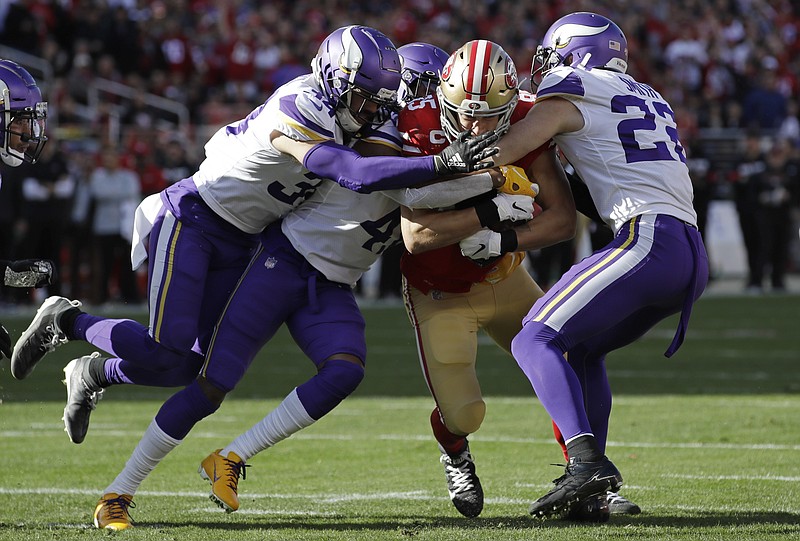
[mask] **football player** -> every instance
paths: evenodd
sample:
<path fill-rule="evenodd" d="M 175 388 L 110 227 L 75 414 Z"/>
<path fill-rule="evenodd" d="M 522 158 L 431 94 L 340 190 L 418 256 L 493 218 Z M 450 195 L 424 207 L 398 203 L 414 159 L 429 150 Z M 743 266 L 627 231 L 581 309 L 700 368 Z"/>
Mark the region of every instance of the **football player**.
<path fill-rule="evenodd" d="M 434 92 L 439 83 L 441 72 L 449 56 L 447 52 L 434 45 L 422 42 L 414 42 L 402 46 L 398 48 L 402 66 L 400 86 L 398 90 L 398 100 L 403 107 L 414 99 L 427 96 Z"/>
<path fill-rule="evenodd" d="M 6 166 L 17 167 L 24 162 L 35 163 L 38 159 L 47 140 L 45 133 L 47 113 L 47 105 L 35 80 L 27 70 L 15 62 L 5 59 L 0 59 L 0 159 Z M 0 271 L 5 287 L 37 288 L 52 284 L 54 268 L 52 261 L 46 260 L 29 259 L 16 261 L 0 260 Z M 12 355 L 10 335 L 4 326 L 0 323 L 0 361 L 4 356 L 10 359 Z"/>
<path fill-rule="evenodd" d="M 65 426 L 72 441 L 79 444 L 85 438 L 89 414 L 106 386 L 117 383 L 165 386 L 187 385 L 196 375 L 214 323 L 257 246 L 259 233 L 268 225 L 298 206 L 328 177 L 351 189 L 365 192 L 402 186 L 477 168 L 493 139 L 462 141 L 460 148 L 429 159 L 412 160 L 393 156 L 362 157 L 348 146 L 366 137 L 363 131 L 382 123 L 395 109 L 401 62 L 395 48 L 383 34 L 369 27 L 354 26 L 339 29 L 315 58 L 312 73 L 289 82 L 245 118 L 220 129 L 206 144 L 206 158 L 194 175 L 143 201 L 137 211 L 132 259 L 135 267 L 148 258 L 150 319 L 147 327 L 131 320 L 106 319 L 79 311 L 80 301 L 51 296 L 42 304 L 30 325 L 17 342 L 12 355 L 12 374 L 18 379 L 26 378 L 45 354 L 69 340 L 86 340 L 112 357 L 87 356 L 73 360 L 65 369 L 68 403 L 64 413 Z M 386 136 L 370 130 L 370 141 L 380 144 Z"/>
<path fill-rule="evenodd" d="M 246 119 L 220 130 L 207 146 L 207 153 L 226 143 L 215 161 L 206 161 L 192 180 L 199 193 L 183 206 L 170 206 L 170 213 L 184 211 L 183 223 L 171 214 L 153 227 L 161 241 L 154 245 L 151 237 L 151 258 L 165 252 L 166 272 L 151 272 L 151 284 L 169 280 L 181 258 L 170 256 L 171 247 L 201 210 L 212 209 L 227 218 L 227 229 L 216 233 L 220 243 L 235 238 L 232 226 L 249 234 L 243 240 L 255 239 L 255 252 L 239 280 L 222 284 L 229 291 L 214 291 L 208 296 L 225 294 L 224 305 L 209 306 L 207 298 L 195 309 L 223 314 L 201 350 L 207 357 L 198 377 L 163 405 L 119 476 L 109 485 L 95 508 L 94 518 L 97 528 L 124 529 L 131 526 L 128 510 L 138 485 L 162 458 L 183 439 L 197 421 L 213 413 L 244 373 L 256 352 L 285 321 L 300 345 L 318 367 L 318 373 L 286 398 L 276 411 L 280 422 L 275 433 L 257 428 L 267 447 L 326 414 L 353 390 L 363 377 L 364 350 L 363 321 L 349 287 L 390 240 L 398 218 L 398 203 L 373 190 L 432 178 L 432 172 L 418 174 L 398 155 L 399 138 L 387 110 L 399 84 L 399 58 L 389 39 L 374 29 L 356 26 L 339 29 L 324 40 L 312 65 L 314 73 L 289 83 Z M 84 368 L 67 368 L 69 384 L 82 391 L 69 396 L 64 418 L 69 432 L 85 435 L 91 406 L 82 397 L 106 387 L 119 369 L 105 361 L 87 355 Z M 235 483 L 228 487 L 231 476 L 238 481 L 239 465 L 248 454 L 234 450 L 212 453 L 204 464 L 213 466 L 221 476 L 211 475 L 215 490 L 227 490 L 217 498 L 232 511 L 238 507 Z M 474 170 L 490 137 L 474 145 L 463 138 L 461 148 L 468 155 L 464 166 L 446 165 L 447 173 Z M 485 173 L 466 178 L 460 189 L 439 190 L 446 195 L 485 191 L 496 179 Z M 225 160 L 239 158 L 232 171 L 255 184 L 224 189 L 222 183 L 209 181 L 215 175 L 227 180 L 232 165 Z M 333 138 L 371 149 L 372 158 L 363 158 L 349 148 L 322 142 L 308 150 L 308 142 Z M 308 158 L 321 151 L 329 160 L 343 153 L 342 172 Z M 390 182 L 380 180 L 356 192 L 354 183 L 376 178 L 361 167 L 377 167 Z M 284 223 L 275 221 L 276 213 L 260 207 L 267 194 L 281 204 Z M 409 205 L 427 198 L 424 190 L 400 190 Z M 157 337 L 171 319 L 156 313 L 151 328 Z M 301 163 L 313 171 L 322 171 L 347 187 L 306 173 Z M 196 314 L 185 306 L 176 307 L 176 316 L 186 318 Z M 200 252 L 211 243 L 197 242 L 186 248 Z M 266 134 L 273 135 L 266 149 L 256 145 Z M 162 233 L 168 220 L 175 223 L 169 236 Z M 351 244 L 339 243 L 337 233 L 344 233 Z M 186 282 L 187 293 L 199 284 Z M 296 182 L 288 187 L 275 180 Z M 153 304 L 160 313 L 164 306 Z"/>
<path fill-rule="evenodd" d="M 522 316 L 543 293 L 521 264 L 525 250 L 540 248 L 573 237 L 577 218 L 568 183 L 553 149 L 545 144 L 516 162 L 507 172 L 517 176 L 521 186 L 530 186 L 529 197 L 538 195 L 528 178 L 534 179 L 541 189 L 537 201 L 543 210 L 532 222 L 495 231 L 484 227 L 491 218 L 491 194 L 477 203 L 475 219 L 465 220 L 450 232 L 448 244 L 433 250 L 431 242 L 441 241 L 440 211 L 404 208 L 402 215 L 403 238 L 407 251 L 401 259 L 405 305 L 416 336 L 422 371 L 436 405 L 430 417 L 433 432 L 438 442 L 451 500 L 460 513 L 471 518 L 481 513 L 485 498 L 466 436 L 478 430 L 486 412 L 475 369 L 478 329 L 483 329 L 501 347 L 510 353 L 511 338 L 520 330 Z M 502 132 L 525 115 L 533 103 L 533 95 L 519 90 L 515 63 L 499 44 L 484 40 L 469 41 L 449 57 L 434 95 L 410 102 L 400 114 L 398 126 L 404 138 L 406 155 L 432 155 L 447 147 L 465 129 L 475 136 L 494 130 Z M 462 255 L 461 241 L 465 250 L 481 262 Z"/>
<path fill-rule="evenodd" d="M 605 368 L 605 355 L 634 341 L 667 316 L 681 312 L 678 329 L 664 356 L 672 356 L 684 340 L 693 303 L 701 295 L 708 281 L 708 262 L 692 203 L 692 187 L 672 108 L 657 90 L 627 75 L 628 43 L 622 30 L 611 20 L 595 13 L 575 12 L 560 18 L 549 28 L 533 59 L 532 80 L 538 83 L 537 100 L 525 118 L 514 124 L 500 142 L 496 163 L 513 163 L 552 138 L 586 184 L 599 213 L 616 234 L 611 243 L 574 265 L 530 310 L 511 346 L 514 357 L 530 381 L 537 396 L 564 436 L 569 459 L 564 475 L 556 479 L 554 488 L 531 505 L 530 514 L 542 517 L 560 515 L 605 492 L 618 490 L 624 480 L 605 452 L 612 396 Z"/>

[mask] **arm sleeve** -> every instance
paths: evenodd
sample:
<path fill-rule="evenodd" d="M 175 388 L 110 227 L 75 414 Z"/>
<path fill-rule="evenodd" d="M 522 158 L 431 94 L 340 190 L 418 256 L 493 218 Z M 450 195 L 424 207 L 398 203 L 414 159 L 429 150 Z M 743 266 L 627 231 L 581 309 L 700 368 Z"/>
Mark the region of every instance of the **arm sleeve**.
<path fill-rule="evenodd" d="M 321 177 L 331 179 L 344 187 L 360 193 L 403 188 L 431 180 L 437 177 L 434 167 L 434 156 L 413 158 L 386 156 L 363 157 L 354 150 L 330 141 L 315 145 L 305 156 L 302 164 L 311 172 Z"/>
<path fill-rule="evenodd" d="M 485 172 L 417 188 L 408 188 L 400 190 L 391 190 L 384 193 L 395 201 L 409 208 L 417 208 L 438 209 L 450 207 L 467 199 L 487 193 L 493 189 L 492 176 L 487 172 Z"/>

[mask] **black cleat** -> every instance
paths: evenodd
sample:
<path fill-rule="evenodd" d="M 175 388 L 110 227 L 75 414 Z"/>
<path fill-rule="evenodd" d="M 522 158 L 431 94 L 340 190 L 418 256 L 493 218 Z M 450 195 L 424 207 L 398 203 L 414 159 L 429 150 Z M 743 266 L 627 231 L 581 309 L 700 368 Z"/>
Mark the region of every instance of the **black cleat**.
<path fill-rule="evenodd" d="M 568 516 L 574 505 L 595 496 L 604 495 L 609 491 L 616 492 L 623 484 L 622 476 L 616 467 L 606 456 L 601 461 L 591 462 L 584 462 L 571 458 L 565 469 L 565 474 L 554 480 L 555 486 L 552 490 L 531 504 L 529 511 L 531 515 L 535 517 Z"/>
<path fill-rule="evenodd" d="M 594 523 L 604 523 L 609 521 L 610 517 L 610 510 L 606 494 L 599 494 L 573 504 L 564 519 L 572 521 Z"/>
<path fill-rule="evenodd" d="M 443 453 L 439 459 L 444 466 L 449 495 L 453 504 L 462 515 L 472 518 L 477 516 L 481 513 L 484 503 L 484 496 L 480 480 L 476 474 L 474 461 L 467 447 L 461 454 L 454 456 Z"/>
<path fill-rule="evenodd" d="M 641 513 L 641 509 L 638 505 L 615 492 L 609 492 L 607 495 L 609 510 L 611 514 L 622 515 L 636 515 Z"/>

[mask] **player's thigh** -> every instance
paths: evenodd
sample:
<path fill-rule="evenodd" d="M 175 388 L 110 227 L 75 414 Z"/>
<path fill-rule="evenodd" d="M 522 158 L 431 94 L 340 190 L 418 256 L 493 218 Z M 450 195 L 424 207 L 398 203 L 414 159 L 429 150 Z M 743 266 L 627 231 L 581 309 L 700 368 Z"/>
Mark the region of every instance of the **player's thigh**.
<path fill-rule="evenodd" d="M 349 286 L 331 282 L 318 275 L 312 285 L 315 294 L 290 314 L 286 322 L 289 330 L 294 340 L 305 354 L 318 366 L 327 359 L 345 354 L 354 356 L 365 365 L 367 352 L 365 333 L 365 321 L 356 301 L 352 290 Z"/>
<path fill-rule="evenodd" d="M 293 311 L 306 303 L 307 281 L 299 276 L 299 269 L 288 259 L 273 267 L 264 264 L 271 255 L 259 249 L 239 281 L 222 312 L 211 338 L 202 372 L 218 389 L 230 391 L 240 380 L 259 351 L 273 336 Z"/>
<path fill-rule="evenodd" d="M 523 266 L 519 266 L 509 277 L 492 286 L 494 291 L 496 302 L 496 310 L 492 318 L 488 320 L 484 326 L 486 332 L 498 345 L 510 354 L 511 350 L 511 341 L 522 328 L 522 321 L 536 301 L 545 294 Z"/>

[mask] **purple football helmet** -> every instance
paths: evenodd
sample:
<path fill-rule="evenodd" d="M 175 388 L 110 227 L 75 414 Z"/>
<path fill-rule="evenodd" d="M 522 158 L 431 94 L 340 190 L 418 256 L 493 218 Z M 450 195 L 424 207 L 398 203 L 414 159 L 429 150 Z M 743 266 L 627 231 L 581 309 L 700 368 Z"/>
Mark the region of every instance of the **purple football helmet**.
<path fill-rule="evenodd" d="M 542 44 L 538 47 L 533 59 L 532 80 L 536 85 L 546 73 L 557 66 L 564 65 L 588 68 L 600 68 L 625 73 L 627 69 L 628 49 L 627 40 L 621 29 L 611 20 L 598 14 L 587 12 L 576 12 L 559 18 L 547 31 Z"/>
<path fill-rule="evenodd" d="M 395 45 L 384 34 L 370 27 L 354 25 L 337 29 L 323 41 L 312 63 L 313 74 L 322 90 L 336 111 L 337 122 L 345 132 L 354 134 L 367 125 L 379 125 L 389 118 L 391 112 L 398 109 L 397 92 L 400 82 L 401 61 Z M 377 109 L 369 106 L 368 101 L 377 105 Z M 360 96 L 362 100 L 353 100 L 354 95 Z"/>
<path fill-rule="evenodd" d="M 398 101 L 403 105 L 413 99 L 433 94 L 440 81 L 440 74 L 449 56 L 447 52 L 436 46 L 421 42 L 414 42 L 402 46 L 398 48 L 402 63 L 401 81 L 398 93 Z"/>
<path fill-rule="evenodd" d="M 41 92 L 35 81 L 28 71 L 16 63 L 9 60 L 0 59 L 0 159 L 8 165 L 15 167 L 25 162 L 36 163 L 48 138 L 44 135 L 47 112 L 47 103 L 43 101 Z"/>

